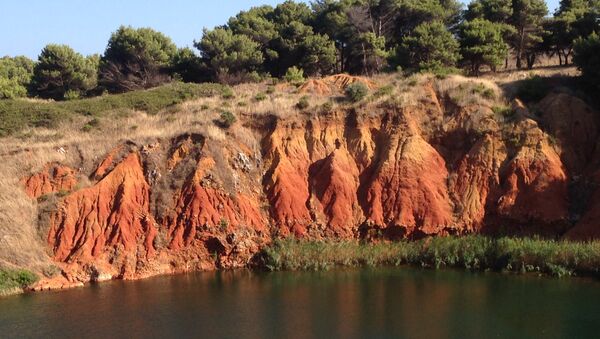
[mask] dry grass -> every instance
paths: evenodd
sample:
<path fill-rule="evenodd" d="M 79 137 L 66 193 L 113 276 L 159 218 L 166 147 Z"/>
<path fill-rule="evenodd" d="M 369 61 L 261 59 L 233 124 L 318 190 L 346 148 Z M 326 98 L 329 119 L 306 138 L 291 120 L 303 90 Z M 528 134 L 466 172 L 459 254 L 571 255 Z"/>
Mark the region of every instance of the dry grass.
<path fill-rule="evenodd" d="M 451 99 L 456 104 L 460 106 L 467 106 L 475 104 L 490 107 L 497 105 L 503 101 L 503 92 L 495 82 L 485 79 L 474 79 L 456 75 L 452 75 L 444 79 L 438 80 L 434 82 L 434 86 L 437 92 Z"/>
<path fill-rule="evenodd" d="M 0 197 L 0 267 L 30 267 L 41 268 L 50 263 L 41 244 L 36 230 L 37 204 L 28 197 L 20 187 L 19 178 L 22 172 L 18 169 L 21 165 L 15 156 L 4 157 L 0 163 Z"/>
<path fill-rule="evenodd" d="M 501 85 L 517 81 L 526 79 L 533 76 L 547 77 L 560 76 L 572 77 L 580 75 L 580 73 L 574 65 L 569 67 L 549 67 L 535 68 L 532 70 L 518 70 L 512 69 L 509 71 L 494 73 L 486 73 L 481 77 L 485 79 Z"/>

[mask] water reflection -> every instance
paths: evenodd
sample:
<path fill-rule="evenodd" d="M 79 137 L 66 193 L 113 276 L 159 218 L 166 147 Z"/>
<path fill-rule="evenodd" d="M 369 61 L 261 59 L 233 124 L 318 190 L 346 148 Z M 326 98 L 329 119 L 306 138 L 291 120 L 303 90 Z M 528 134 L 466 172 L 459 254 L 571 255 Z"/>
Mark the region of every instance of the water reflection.
<path fill-rule="evenodd" d="M 396 269 L 356 270 L 300 273 L 294 272 L 260 273 L 245 271 L 194 274 L 156 278 L 135 282 L 113 282 L 62 292 L 54 292 L 12 297 L 0 299 L 0 337 L 48 337 L 75 338 L 112 337 L 295 338 L 369 338 L 404 337 L 417 338 L 572 337 L 596 337 L 596 325 L 600 319 L 600 285 L 597 281 L 580 279 L 557 279 L 448 271 L 432 271 L 403 268 Z"/>

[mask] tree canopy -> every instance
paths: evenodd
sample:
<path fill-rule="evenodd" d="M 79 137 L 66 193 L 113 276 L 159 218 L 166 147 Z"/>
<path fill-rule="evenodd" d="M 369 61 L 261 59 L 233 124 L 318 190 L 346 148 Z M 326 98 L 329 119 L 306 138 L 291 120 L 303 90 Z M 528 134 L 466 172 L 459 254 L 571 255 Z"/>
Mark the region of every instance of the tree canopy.
<path fill-rule="evenodd" d="M 432 21 L 423 23 L 416 27 L 412 33 L 404 39 L 402 47 L 407 51 L 410 65 L 420 70 L 435 71 L 443 68 L 454 67 L 459 59 L 459 45 L 451 32 L 447 30 L 443 23 L 439 21 Z"/>
<path fill-rule="evenodd" d="M 105 91 L 122 92 L 153 87 L 174 80 L 189 82 L 216 81 L 230 83 L 261 80 L 270 77 L 295 79 L 339 73 L 363 74 L 368 75 L 399 69 L 410 71 L 438 71 L 445 68 L 453 71 L 458 65 L 474 75 L 486 70 L 496 71 L 503 61 L 507 69 L 512 61 L 517 68 L 532 68 L 542 54 L 558 58 L 558 64 L 566 65 L 573 61 L 587 74 L 594 73 L 587 65 L 594 62 L 588 57 L 595 34 L 600 33 L 600 0 L 561 0 L 552 17 L 547 17 L 548 11 L 545 0 L 472 0 L 465 8 L 460 0 L 314 0 L 309 3 L 287 0 L 275 6 L 263 5 L 239 12 L 223 25 L 210 29 L 204 29 L 191 48 L 178 48 L 169 37 L 150 28 L 119 27 L 110 37 L 103 55 L 84 57 L 63 45 L 48 45 L 41 53 L 37 64 L 23 57 L 0 58 L 0 98 L 17 98 L 29 94 L 58 99 L 101 93 Z"/>
<path fill-rule="evenodd" d="M 516 65 L 518 69 L 522 68 L 522 60 L 526 60 L 528 68 L 532 68 L 538 53 L 537 45 L 543 41 L 543 21 L 548 11 L 546 4 L 543 0 L 513 0 L 513 13 L 508 22 L 515 27 L 515 33 L 510 41 L 511 45 L 515 52 Z"/>
<path fill-rule="evenodd" d="M 76 52 L 71 48 L 65 45 L 49 44 L 43 49 L 33 70 L 32 85 L 32 91 L 41 98 L 45 98 L 59 100 L 78 97 L 85 94 L 90 90 L 96 87 L 97 83 L 97 68 L 98 58 L 93 56 L 87 58 Z"/>
<path fill-rule="evenodd" d="M 264 60 L 258 43 L 254 41 L 246 35 L 236 34 L 229 29 L 225 28 L 217 28 L 213 30 L 205 30 L 203 37 L 200 41 L 195 43 L 196 48 L 200 50 L 201 55 L 208 65 L 212 73 L 212 76 L 218 79 L 223 80 L 234 77 L 242 81 L 251 73 L 259 71 Z"/>
<path fill-rule="evenodd" d="M 4 57 L 0 58 L 0 99 L 8 99 L 12 98 L 25 97 L 28 92 L 28 87 L 33 74 L 34 62 L 28 58 L 23 56 L 18 56 L 16 57 Z"/>
<path fill-rule="evenodd" d="M 486 65 L 495 70 L 497 66 L 501 65 L 508 53 L 508 47 L 504 39 L 505 32 L 510 30 L 510 26 L 480 18 L 477 18 L 470 21 L 465 21 L 460 28 L 459 38 L 461 47 L 461 53 L 465 62 L 469 64 L 471 73 L 476 75 L 479 74 L 481 66 Z"/>
<path fill-rule="evenodd" d="M 574 57 L 574 61 L 581 71 L 585 80 L 596 90 L 600 90 L 600 37 L 595 33 L 593 33 L 585 38 L 579 38 L 576 42 L 574 47 L 575 51 Z"/>
<path fill-rule="evenodd" d="M 177 47 L 167 36 L 150 28 L 135 28 L 122 26 L 112 34 L 100 64 L 100 83 L 110 91 L 117 92 L 152 87 L 168 81 L 168 68 L 171 64 L 177 52 Z"/>
<path fill-rule="evenodd" d="M 513 0 L 475 0 L 469 4 L 464 16 L 466 21 L 470 21 L 476 19 L 484 19 L 496 23 L 507 23 L 513 16 Z"/>

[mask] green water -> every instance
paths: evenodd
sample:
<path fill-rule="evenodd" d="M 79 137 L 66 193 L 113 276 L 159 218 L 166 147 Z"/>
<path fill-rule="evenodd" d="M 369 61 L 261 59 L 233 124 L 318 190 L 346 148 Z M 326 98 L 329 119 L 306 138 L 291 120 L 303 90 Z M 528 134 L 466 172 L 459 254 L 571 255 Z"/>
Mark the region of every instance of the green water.
<path fill-rule="evenodd" d="M 600 281 L 576 278 L 560 279 L 455 271 L 439 271 L 398 268 L 393 269 L 353 270 L 297 273 L 293 272 L 259 273 L 247 271 L 193 274 L 163 277 L 133 282 L 116 281 L 73 290 L 22 295 L 0 299 L 0 337 L 85 338 L 146 338 L 159 337 L 238 338 L 509 338 L 600 338 Z"/>

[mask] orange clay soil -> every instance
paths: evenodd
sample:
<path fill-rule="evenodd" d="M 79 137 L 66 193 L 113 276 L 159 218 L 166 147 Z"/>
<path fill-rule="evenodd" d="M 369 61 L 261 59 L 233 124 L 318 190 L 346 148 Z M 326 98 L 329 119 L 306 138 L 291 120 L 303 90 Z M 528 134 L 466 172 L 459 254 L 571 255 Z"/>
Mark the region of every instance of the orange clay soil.
<path fill-rule="evenodd" d="M 67 166 L 54 163 L 49 163 L 39 172 L 27 177 L 22 178 L 21 182 L 25 188 L 27 195 L 32 198 L 37 198 L 50 193 L 71 191 L 77 184 L 77 171 Z"/>

